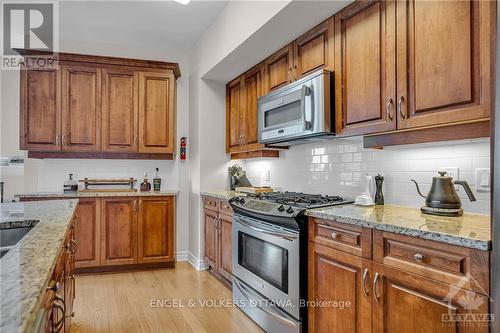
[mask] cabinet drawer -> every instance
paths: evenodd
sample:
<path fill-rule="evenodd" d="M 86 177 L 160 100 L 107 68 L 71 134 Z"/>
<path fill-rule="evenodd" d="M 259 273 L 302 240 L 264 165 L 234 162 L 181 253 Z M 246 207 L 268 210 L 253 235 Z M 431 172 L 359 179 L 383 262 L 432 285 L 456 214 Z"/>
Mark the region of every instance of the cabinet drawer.
<path fill-rule="evenodd" d="M 219 201 L 217 198 L 206 196 L 207 197 L 203 197 L 203 202 L 204 208 L 216 211 L 218 211 L 219 207 Z"/>
<path fill-rule="evenodd" d="M 488 276 L 489 258 L 488 252 L 418 238 L 380 231 L 374 231 L 374 260 L 383 264 L 407 271 L 484 294 L 489 292 L 489 280 Z"/>
<path fill-rule="evenodd" d="M 309 229 L 309 240 L 314 242 L 320 244 L 365 258 L 371 258 L 371 229 L 367 229 L 359 226 L 350 225 L 339 222 L 314 218 L 310 218 Z"/>
<path fill-rule="evenodd" d="M 224 200 L 219 200 L 219 211 L 220 213 L 228 215 L 232 215 L 233 211 L 231 206 L 228 201 Z"/>

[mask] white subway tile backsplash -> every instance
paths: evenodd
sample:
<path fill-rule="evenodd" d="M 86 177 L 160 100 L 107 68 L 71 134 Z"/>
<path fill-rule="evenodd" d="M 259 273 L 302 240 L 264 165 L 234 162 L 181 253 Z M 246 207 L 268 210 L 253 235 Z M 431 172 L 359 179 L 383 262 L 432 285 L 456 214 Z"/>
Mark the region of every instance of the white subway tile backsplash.
<path fill-rule="evenodd" d="M 415 179 L 419 184 L 423 193 L 427 195 L 433 177 L 437 175 L 436 171 L 443 167 L 458 167 L 460 180 L 466 180 L 473 189 L 475 185 L 474 168 L 490 167 L 490 147 L 489 140 L 468 140 L 449 142 L 391 147 L 380 150 L 362 148 L 362 138 L 339 139 L 290 147 L 287 151 L 282 152 L 280 159 L 268 159 L 248 160 L 242 163 L 249 179 L 254 185 L 271 186 L 285 190 L 327 194 L 336 194 L 353 197 L 363 191 L 363 175 L 368 174 L 373 175 L 380 174 L 384 176 L 384 194 L 386 203 L 417 207 L 424 203 L 424 199 L 419 196 L 414 185 L 410 180 Z M 477 202 L 469 202 L 462 188 L 459 192 L 465 211 L 489 214 L 490 208 L 490 200 L 489 193 L 479 193 L 475 191 Z M 271 169 L 271 181 L 265 181 L 265 168 Z"/>

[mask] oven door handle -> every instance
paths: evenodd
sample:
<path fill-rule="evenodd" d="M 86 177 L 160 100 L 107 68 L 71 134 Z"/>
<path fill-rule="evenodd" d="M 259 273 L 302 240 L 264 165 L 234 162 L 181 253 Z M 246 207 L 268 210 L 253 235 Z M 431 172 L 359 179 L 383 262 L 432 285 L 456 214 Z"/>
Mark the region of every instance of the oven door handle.
<path fill-rule="evenodd" d="M 236 279 L 232 279 L 234 284 L 239 290 L 243 295 L 246 298 L 255 304 L 256 308 L 257 307 L 271 316 L 287 325 L 292 327 L 296 327 L 297 323 L 285 317 L 275 310 L 273 310 L 259 306 L 259 301 L 257 298 L 258 296 L 253 293 L 253 292 L 249 290 L 244 286 Z M 255 296 L 250 295 L 254 294 Z"/>
<path fill-rule="evenodd" d="M 257 227 L 246 221 L 242 219 L 237 217 L 233 217 L 233 220 L 238 223 L 242 225 L 255 231 L 274 236 L 281 237 L 288 240 L 293 240 L 298 238 L 298 236 L 294 234 L 285 232 L 279 232 L 272 230 L 266 229 L 261 227 Z"/>

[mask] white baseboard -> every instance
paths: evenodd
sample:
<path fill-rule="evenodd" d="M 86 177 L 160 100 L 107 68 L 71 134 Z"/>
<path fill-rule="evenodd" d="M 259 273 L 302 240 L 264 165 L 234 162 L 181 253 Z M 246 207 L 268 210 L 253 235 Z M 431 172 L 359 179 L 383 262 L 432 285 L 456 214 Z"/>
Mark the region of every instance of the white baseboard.
<path fill-rule="evenodd" d="M 176 253 L 176 260 L 179 261 L 186 261 L 190 263 L 195 269 L 199 271 L 208 269 L 208 264 L 207 264 L 202 260 L 198 259 L 198 258 L 188 251 L 181 251 Z"/>

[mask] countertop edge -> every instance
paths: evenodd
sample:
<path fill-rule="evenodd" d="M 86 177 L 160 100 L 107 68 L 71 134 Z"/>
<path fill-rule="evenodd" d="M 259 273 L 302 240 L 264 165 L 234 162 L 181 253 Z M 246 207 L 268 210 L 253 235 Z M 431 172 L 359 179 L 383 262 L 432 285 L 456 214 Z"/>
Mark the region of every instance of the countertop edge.
<path fill-rule="evenodd" d="M 322 219 L 335 221 L 347 224 L 359 226 L 377 230 L 390 232 L 409 236 L 455 245 L 485 251 L 489 251 L 491 247 L 491 241 L 478 240 L 436 232 L 411 228 L 387 224 L 372 223 L 361 219 L 351 218 L 330 214 L 326 214 L 319 211 L 310 210 L 306 210 L 304 215 L 311 217 Z"/>
<path fill-rule="evenodd" d="M 56 192 L 22 193 L 14 194 L 14 198 L 20 199 L 29 198 L 62 198 L 66 199 L 79 198 L 86 198 L 109 197 L 146 197 L 169 196 L 177 196 L 180 192 L 177 190 L 155 192 L 154 191 L 146 192 L 137 191 L 135 192 L 86 192 L 68 193 Z"/>

